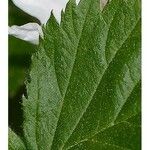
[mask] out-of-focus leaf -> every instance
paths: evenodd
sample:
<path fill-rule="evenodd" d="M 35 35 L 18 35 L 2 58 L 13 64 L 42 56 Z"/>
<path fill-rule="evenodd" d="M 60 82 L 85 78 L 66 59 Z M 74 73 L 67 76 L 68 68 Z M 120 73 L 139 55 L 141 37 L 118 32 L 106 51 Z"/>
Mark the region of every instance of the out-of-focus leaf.
<path fill-rule="evenodd" d="M 35 46 L 32 45 L 28 43 L 10 36 L 9 39 L 9 97 L 12 98 L 17 95 L 18 92 L 21 87 L 23 86 L 25 78 L 26 73 L 30 63 L 30 56 L 35 50 Z M 21 25 L 26 23 L 29 22 L 35 21 L 35 19 L 26 14 L 15 6 L 15 4 L 14 6 L 10 0 L 9 2 L 9 25 Z"/>

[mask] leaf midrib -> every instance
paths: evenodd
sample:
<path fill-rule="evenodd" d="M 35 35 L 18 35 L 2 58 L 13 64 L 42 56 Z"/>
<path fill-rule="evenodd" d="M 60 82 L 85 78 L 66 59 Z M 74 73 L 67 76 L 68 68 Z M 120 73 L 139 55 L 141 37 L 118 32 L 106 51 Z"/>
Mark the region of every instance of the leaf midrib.
<path fill-rule="evenodd" d="M 36 104 L 37 102 L 36 109 L 36 119 L 35 117 L 36 121 L 35 132 L 36 138 L 35 136 L 36 141 L 37 149 L 38 150 L 38 137 L 37 139 L 38 135 L 38 131 L 39 123 L 38 124 L 39 116 L 38 118 L 39 114 L 38 116 L 39 112 L 39 106 L 40 102 L 39 104 L 40 97 L 40 93 L 39 89 L 40 91 L 39 86 L 39 77 L 37 80 L 38 92 L 37 96 L 37 100 Z"/>
<path fill-rule="evenodd" d="M 83 24 L 81 31 L 81 33 L 79 37 L 79 39 L 77 45 L 75 56 L 73 63 L 72 70 L 71 68 L 70 76 L 68 80 L 67 86 L 63 97 L 62 99 L 63 99 L 62 101 L 62 105 L 60 109 L 61 109 L 58 117 L 58 121 L 57 122 L 56 127 L 53 138 L 51 146 L 52 147 L 55 135 L 57 130 L 58 124 L 62 110 L 63 106 L 63 103 L 65 99 L 66 95 L 70 82 L 71 77 L 72 75 L 76 60 L 76 58 L 78 51 L 79 47 L 78 49 L 79 45 L 79 43 L 80 43 L 84 28 L 86 21 L 87 16 L 91 6 L 92 2 L 92 0 L 91 1 L 91 2 L 89 6 L 88 11 L 86 13 Z M 65 32 L 64 29 L 63 31 Z"/>

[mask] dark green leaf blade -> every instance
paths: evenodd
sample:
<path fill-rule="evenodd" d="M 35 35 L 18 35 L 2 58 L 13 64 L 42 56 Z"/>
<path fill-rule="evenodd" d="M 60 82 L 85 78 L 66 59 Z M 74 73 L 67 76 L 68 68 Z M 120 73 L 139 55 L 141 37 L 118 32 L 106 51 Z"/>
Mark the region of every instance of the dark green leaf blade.
<path fill-rule="evenodd" d="M 68 138 L 74 129 L 74 128 L 78 122 L 78 121 L 84 112 L 96 87 L 98 83 L 98 81 L 101 76 L 99 76 L 106 65 L 106 61 L 102 59 L 100 63 L 99 64 L 99 59 L 104 58 L 104 46 L 103 41 L 105 41 L 106 37 L 104 33 L 106 30 L 106 25 L 103 19 L 100 15 L 99 0 L 94 2 L 92 1 L 88 2 L 90 6 L 87 13 L 86 12 L 86 17 L 83 21 L 83 25 L 82 30 L 80 37 L 77 37 L 77 44 L 75 47 L 75 51 L 76 51 L 73 59 L 72 60 L 73 64 L 70 71 L 69 75 L 70 76 L 65 78 L 69 80 L 65 83 L 67 83 L 67 87 L 63 97 L 63 103 L 55 135 L 52 147 L 52 149 L 56 149 L 63 146 L 65 142 Z M 57 74 L 58 80 L 59 78 L 59 71 Z M 61 65 L 62 67 L 62 63 L 59 63 L 59 67 Z M 64 55 L 59 55 L 64 58 Z M 82 3 L 86 5 L 87 2 Z M 83 79 L 81 75 L 85 76 Z M 62 80 L 62 76 L 60 79 Z M 62 59 L 61 57 L 60 60 Z M 64 89 L 64 84 L 63 87 Z"/>
<path fill-rule="evenodd" d="M 97 134 L 92 138 L 81 142 L 67 149 L 72 150 L 80 149 L 93 150 L 140 150 L 141 148 L 141 138 L 140 140 L 141 131 L 140 126 L 137 124 L 130 123 L 130 122 L 131 121 L 127 120 L 110 127 L 109 127 Z M 134 117 L 129 118 L 132 120 Z M 137 118 L 138 116 L 139 115 L 135 116 Z"/>
<path fill-rule="evenodd" d="M 120 7 L 119 6 L 117 13 L 114 13 L 114 15 L 111 23 L 108 23 L 108 33 L 104 28 L 104 32 L 107 36 L 105 51 L 106 57 L 108 64 L 109 65 L 101 69 L 103 70 L 99 77 L 101 80 L 101 76 L 103 76 L 103 72 L 104 70 L 106 78 L 105 76 L 102 82 L 102 84 L 100 84 L 102 90 L 98 93 L 95 95 L 99 95 L 102 93 L 105 93 L 103 97 L 104 100 L 109 98 L 109 94 L 110 95 L 114 93 L 118 94 L 118 102 L 115 100 L 115 97 L 111 99 L 112 103 L 114 98 L 114 103 L 116 103 L 117 104 L 116 108 L 112 108 L 114 109 L 111 114 L 110 112 L 107 117 L 102 117 L 102 115 L 98 116 L 98 118 L 93 119 L 93 116 L 97 116 L 97 115 L 100 111 L 98 108 L 100 102 L 97 102 L 97 104 L 93 102 L 93 108 L 91 105 L 91 111 L 87 112 L 89 117 L 85 115 L 81 121 L 78 125 L 76 130 L 74 132 L 75 136 L 75 138 L 73 134 L 70 141 L 69 139 L 69 145 L 71 145 L 71 142 L 75 143 L 78 141 L 88 137 L 89 136 L 97 130 L 97 126 L 98 122 L 102 122 L 99 120 L 106 120 L 99 126 L 103 126 L 101 128 L 106 125 L 107 125 L 113 121 L 111 121 L 115 115 L 115 114 L 114 110 L 117 111 L 122 105 L 126 99 L 125 97 L 119 100 L 119 94 L 121 97 L 122 92 L 126 92 L 122 95 L 124 96 L 130 94 L 130 93 L 140 78 L 140 63 L 139 65 L 140 59 L 140 25 L 140 20 L 139 22 L 140 14 L 140 10 L 136 11 L 139 4 L 138 1 L 135 0 L 132 4 L 128 3 L 127 4 L 123 1 L 118 2 Z M 118 88 L 118 90 L 120 89 L 119 84 L 122 80 L 125 80 L 122 84 L 123 91 L 119 91 L 119 92 L 120 93 L 116 93 L 118 91 L 113 90 L 113 88 Z M 105 110 L 111 111 L 111 109 L 109 103 L 105 106 L 101 106 L 108 108 Z M 116 54 L 118 50 L 123 52 L 117 54 L 117 59 L 116 59 L 112 61 L 113 58 Z M 119 78 L 118 85 L 115 85 L 116 80 L 120 75 L 123 76 Z M 130 71 L 131 69 L 131 74 L 133 74 L 133 82 L 130 78 Z M 124 26 L 122 26 L 122 22 L 127 22 L 129 23 Z M 135 54 L 135 62 L 132 61 L 132 56 L 133 58 Z M 60 122 L 61 129 L 63 129 L 63 126 Z M 135 31 L 135 36 L 131 36 Z M 123 19 L 125 20 L 120 20 L 121 17 L 125 18 Z M 106 39 L 103 36 L 103 39 L 101 42 Z M 103 57 L 99 59 L 105 59 L 104 55 Z M 104 114 L 107 114 L 107 111 L 104 111 Z M 116 24 L 119 20 L 120 24 Z M 137 66 L 136 70 L 133 66 Z M 114 72 L 115 73 L 113 77 L 111 77 Z M 115 80 L 114 84 L 111 80 Z M 108 51 L 109 56 L 108 56 L 106 51 Z M 109 66 L 110 61 L 112 65 Z M 131 44 L 134 47 L 130 47 Z M 129 66 L 131 62 L 132 66 Z M 73 112 L 76 112 L 75 108 Z M 99 97 L 97 101 L 100 99 L 100 96 Z M 125 13 L 126 11 L 130 13 Z M 118 72 L 119 68 L 120 66 L 120 72 L 119 70 Z M 92 100 L 95 101 L 95 98 Z M 60 135 L 57 136 L 60 138 Z M 130 29 L 129 27 L 128 25 L 130 25 Z M 106 68 L 107 69 L 107 70 L 105 73 Z M 107 78 L 110 76 L 111 78 Z M 90 120 L 88 119 L 86 118 L 90 118 Z M 67 145 L 66 143 L 66 147 L 67 149 Z M 135 51 L 131 50 L 134 49 Z M 115 4 L 118 5 L 118 3 Z M 73 115 L 73 113 L 70 114 Z M 131 41 L 130 43 L 128 42 Z M 125 50 L 125 55 L 124 53 Z M 81 63 L 80 66 L 82 65 Z M 112 69 L 115 68 L 114 70 Z M 114 86 L 119 86 L 117 87 Z M 107 92 L 104 91 L 109 91 Z M 92 132 L 90 131 L 93 130 Z M 123 44 L 123 48 L 122 47 Z M 111 115 L 111 119 L 110 118 Z"/>
<path fill-rule="evenodd" d="M 102 129 L 110 126 L 115 123 L 117 117 L 117 121 L 119 118 L 118 113 L 120 116 L 122 108 L 131 113 L 127 113 L 125 118 L 121 119 L 121 120 L 125 119 L 131 115 L 136 114 L 140 111 L 134 107 L 139 107 L 140 103 L 139 100 L 141 99 L 137 96 L 136 95 L 134 102 L 133 99 L 132 92 L 133 92 L 140 81 L 140 22 L 139 22 L 128 39 L 120 49 L 113 60 L 110 64 L 103 76 L 99 85 L 88 108 L 68 141 L 67 145 L 66 143 L 66 148 L 67 148 L 69 144 L 70 146 L 75 144 L 81 141 L 89 138 L 94 134 L 99 131 L 104 130 Z M 127 105 L 123 105 L 129 100 L 127 99 L 132 100 L 132 106 Z M 131 111 L 134 109 L 134 112 Z M 138 104 L 138 106 L 135 105 Z"/>
<path fill-rule="evenodd" d="M 127 0 L 113 0 L 101 14 L 99 0 L 82 0 L 77 7 L 74 0 L 71 0 L 68 4 L 66 11 L 62 16 L 63 17 L 60 27 L 52 14 L 44 32 L 45 37 L 41 42 L 38 50 L 33 56 L 30 76 L 30 80 L 27 85 L 27 98 L 24 98 L 23 106 L 24 112 L 24 133 L 27 145 L 27 149 L 36 150 L 41 149 L 45 150 L 80 149 L 98 149 L 99 145 L 102 150 L 109 149 L 133 149 L 140 137 L 140 125 L 135 125 L 139 120 L 137 116 L 140 112 L 140 100 L 137 88 L 140 88 L 140 47 L 141 41 L 140 36 L 140 0 L 135 0 L 131 1 Z M 118 143 L 118 139 L 122 141 L 128 136 L 121 136 L 128 129 L 132 140 L 137 137 L 131 144 L 124 142 Z M 115 130 L 119 131 L 117 135 L 113 137 Z M 135 107 L 132 112 L 131 106 Z M 138 150 L 140 145 L 135 146 Z"/>
<path fill-rule="evenodd" d="M 55 71 L 53 63 L 53 61 L 50 62 L 48 57 L 46 55 L 44 50 L 42 46 L 41 45 L 37 53 L 33 55 L 32 59 L 32 63 L 30 75 L 30 80 L 28 84 L 27 82 L 27 91 L 28 97 L 23 99 L 24 119 L 24 134 L 25 136 L 28 149 L 34 150 L 41 149 L 50 149 L 56 124 L 57 124 L 57 120 L 62 99 L 57 82 L 57 80 L 55 75 Z"/>

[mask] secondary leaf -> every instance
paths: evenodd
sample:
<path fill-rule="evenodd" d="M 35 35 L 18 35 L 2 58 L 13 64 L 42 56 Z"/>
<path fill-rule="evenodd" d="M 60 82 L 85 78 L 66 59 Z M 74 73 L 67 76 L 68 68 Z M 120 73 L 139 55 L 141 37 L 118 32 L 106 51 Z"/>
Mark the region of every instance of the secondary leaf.
<path fill-rule="evenodd" d="M 23 142 L 18 135 L 16 135 L 9 127 L 9 149 L 12 150 L 24 150 L 25 148 L 25 146 Z"/>
<path fill-rule="evenodd" d="M 30 75 L 30 80 L 27 86 L 27 93 L 28 97 L 24 99 L 23 105 L 24 113 L 24 137 L 27 149 L 33 150 L 44 149 L 42 150 L 81 149 L 94 149 L 116 149 L 120 150 L 125 149 L 136 150 L 140 149 L 140 94 L 140 0 L 135 0 L 131 1 L 127 0 L 112 0 L 101 13 L 99 0 L 82 0 L 77 7 L 74 0 L 71 0 L 68 4 L 65 13 L 62 13 L 62 21 L 60 27 L 57 23 L 53 14 L 44 30 L 45 39 L 40 44 L 39 48 L 32 58 L 32 65 Z"/>

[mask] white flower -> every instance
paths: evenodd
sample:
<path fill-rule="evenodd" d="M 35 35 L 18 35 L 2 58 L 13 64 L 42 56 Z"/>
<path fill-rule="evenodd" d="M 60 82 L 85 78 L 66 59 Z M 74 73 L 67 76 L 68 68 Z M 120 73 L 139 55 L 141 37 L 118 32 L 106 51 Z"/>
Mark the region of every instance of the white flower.
<path fill-rule="evenodd" d="M 27 41 L 34 44 L 38 45 L 39 43 L 39 34 L 42 38 L 43 36 L 43 34 L 41 26 L 36 23 L 29 23 L 22 26 L 18 26 L 14 25 L 10 27 L 9 28 L 9 34 L 15 36 L 17 38 L 21 39 L 25 41 Z"/>
<path fill-rule="evenodd" d="M 38 44 L 39 42 L 39 36 L 43 37 L 43 34 L 41 25 L 45 24 L 46 24 L 50 16 L 52 10 L 57 22 L 60 23 L 61 19 L 61 11 L 64 10 L 65 10 L 66 5 L 69 0 L 12 0 L 14 4 L 25 12 L 32 16 L 37 18 L 41 23 L 42 24 L 40 25 L 36 23 L 28 23 L 22 26 L 16 26 L 16 25 L 9 27 L 9 34 L 21 39 L 29 42 L 34 44 Z M 78 4 L 80 0 L 76 0 L 76 4 Z"/>
<path fill-rule="evenodd" d="M 50 17 L 50 15 L 52 10 L 55 17 L 59 24 L 61 21 L 61 13 L 62 9 L 64 12 L 67 2 L 70 0 L 12 0 L 14 4 L 25 12 L 39 20 L 41 24 L 40 25 L 36 23 L 28 23 L 22 26 L 18 26 L 16 25 L 9 27 L 9 35 L 12 35 L 18 38 L 29 42 L 33 44 L 39 44 L 39 36 L 43 37 L 43 34 L 41 25 L 45 25 Z M 106 4 L 108 0 L 100 0 L 101 2 L 101 7 L 103 8 Z M 76 0 L 76 4 L 79 5 L 77 4 L 81 1 L 80 0 Z"/>
<path fill-rule="evenodd" d="M 103 9 L 108 2 L 108 0 L 101 0 L 101 9 Z"/>

